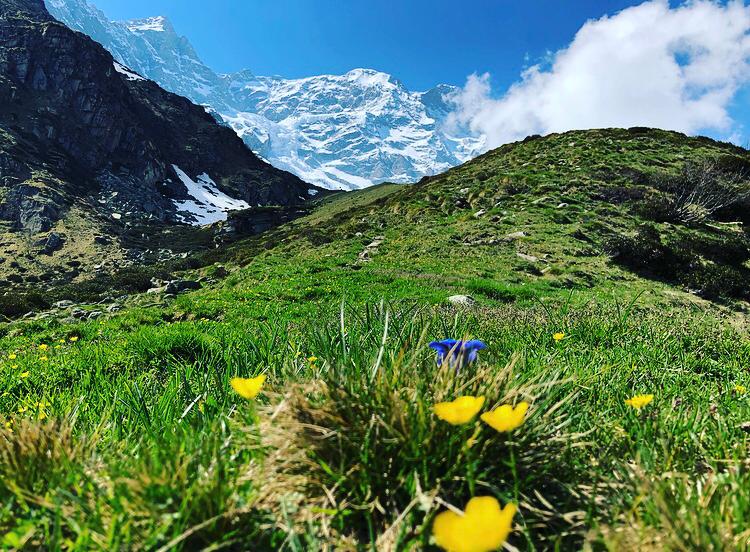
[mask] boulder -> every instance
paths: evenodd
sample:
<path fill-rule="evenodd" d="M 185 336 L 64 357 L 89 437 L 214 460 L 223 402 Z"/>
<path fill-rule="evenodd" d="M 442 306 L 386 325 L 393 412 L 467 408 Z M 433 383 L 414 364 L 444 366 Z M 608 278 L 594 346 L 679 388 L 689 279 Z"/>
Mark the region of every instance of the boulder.
<path fill-rule="evenodd" d="M 51 232 L 47 237 L 41 240 L 37 243 L 42 246 L 42 252 L 47 255 L 51 255 L 63 247 L 65 241 L 63 237 L 59 234 L 55 232 Z"/>
<path fill-rule="evenodd" d="M 166 286 L 165 291 L 168 294 L 177 294 L 189 291 L 201 289 L 202 286 L 199 282 L 187 280 L 174 280 L 169 282 Z"/>

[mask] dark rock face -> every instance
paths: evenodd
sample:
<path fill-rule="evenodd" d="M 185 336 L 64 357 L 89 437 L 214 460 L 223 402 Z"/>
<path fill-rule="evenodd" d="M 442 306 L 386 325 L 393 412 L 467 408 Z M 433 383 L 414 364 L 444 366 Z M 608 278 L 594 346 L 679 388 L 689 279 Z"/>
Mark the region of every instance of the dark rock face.
<path fill-rule="evenodd" d="M 55 232 L 51 232 L 47 237 L 40 240 L 36 243 L 41 247 L 41 251 L 45 254 L 50 255 L 62 248 L 65 241 L 63 237 L 59 234 Z"/>
<path fill-rule="evenodd" d="M 193 178 L 206 172 L 223 193 L 252 205 L 295 205 L 303 202 L 312 187 L 290 174 L 276 169 L 256 157 L 231 130 L 220 125 L 204 109 L 115 64 L 110 54 L 87 36 L 73 31 L 49 17 L 42 0 L 0 0 L 0 219 L 10 221 L 15 229 L 35 233 L 47 231 L 73 205 L 82 206 L 106 218 L 115 213 L 127 213 L 129 219 L 180 222 L 174 202 L 190 198 L 171 166 L 176 165 Z"/>

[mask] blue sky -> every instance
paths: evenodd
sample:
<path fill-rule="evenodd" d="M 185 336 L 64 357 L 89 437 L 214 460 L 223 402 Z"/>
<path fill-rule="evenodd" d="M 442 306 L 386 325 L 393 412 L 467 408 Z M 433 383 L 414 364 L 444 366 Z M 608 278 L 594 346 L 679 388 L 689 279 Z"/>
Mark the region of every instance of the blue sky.
<path fill-rule="evenodd" d="M 565 46 L 584 22 L 636 3 L 622 0 L 463 0 L 212 0 L 92 0 L 110 19 L 127 19 L 166 14 L 179 33 L 188 37 L 204 61 L 215 70 L 227 72 L 248 68 L 260 75 L 276 74 L 293 78 L 326 73 L 342 73 L 357 67 L 375 68 L 395 75 L 411 89 L 422 90 L 439 83 L 463 85 L 468 74 L 490 72 L 497 83 L 513 83 L 528 60 L 535 61 L 547 52 Z"/>
<path fill-rule="evenodd" d="M 441 82 L 466 87 L 455 120 L 489 137 L 489 145 L 497 145 L 535 133 L 610 126 L 653 126 L 730 140 L 743 145 L 748 143 L 750 120 L 750 0 L 710 1 L 538 0 L 204 0 L 92 0 L 109 18 L 120 20 L 165 14 L 179 33 L 188 37 L 202 59 L 217 72 L 230 72 L 247 68 L 258 74 L 296 78 L 326 73 L 340 74 L 357 67 L 374 68 L 394 75 L 412 90 L 425 90 Z"/>

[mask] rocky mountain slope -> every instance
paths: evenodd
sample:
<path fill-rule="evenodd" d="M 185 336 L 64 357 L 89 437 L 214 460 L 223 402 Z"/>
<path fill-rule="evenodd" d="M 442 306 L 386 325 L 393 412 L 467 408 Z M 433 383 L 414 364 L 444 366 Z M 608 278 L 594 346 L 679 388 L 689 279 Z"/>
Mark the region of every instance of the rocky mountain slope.
<path fill-rule="evenodd" d="M 293 206 L 304 203 L 317 189 L 257 158 L 230 129 L 216 123 L 211 115 L 185 98 L 167 91 L 113 59 L 100 44 L 54 20 L 47 12 L 42 0 L 1 0 L 0 5 L 0 220 L 8 232 L 2 253 L 13 259 L 45 237 L 38 234 L 52 231 L 56 235 L 43 243 L 43 252 L 50 253 L 65 247 L 64 232 L 76 232 L 75 246 L 81 248 L 98 233 L 109 237 L 146 224 L 204 224 L 226 219 L 229 211 L 267 205 Z M 78 220 L 87 228 L 68 226 Z M 154 232 L 143 231 L 144 240 Z"/>
<path fill-rule="evenodd" d="M 256 153 L 276 166 L 294 173 L 309 182 L 332 189 L 353 189 L 387 181 L 400 183 L 413 182 L 426 175 L 432 175 L 464 162 L 481 152 L 485 141 L 461 130 L 448 128 L 446 118 L 451 109 L 450 97 L 456 87 L 442 85 L 423 93 L 409 91 L 401 82 L 387 74 L 367 69 L 356 69 L 344 75 L 326 75 L 300 79 L 255 76 L 249 71 L 219 76 L 201 61 L 187 39 L 179 36 L 164 17 L 125 22 L 111 22 L 98 10 L 84 0 L 46 0 L 51 13 L 66 24 L 89 35 L 109 49 L 117 60 L 174 92 L 211 107 L 227 121 Z"/>

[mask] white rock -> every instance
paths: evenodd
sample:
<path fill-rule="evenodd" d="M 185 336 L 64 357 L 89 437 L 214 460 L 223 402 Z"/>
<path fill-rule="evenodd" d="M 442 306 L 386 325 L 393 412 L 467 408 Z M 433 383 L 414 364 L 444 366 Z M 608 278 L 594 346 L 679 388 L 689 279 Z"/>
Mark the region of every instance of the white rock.
<path fill-rule="evenodd" d="M 522 259 L 529 262 L 534 263 L 538 262 L 539 258 L 535 256 L 517 252 L 517 256 Z"/>
<path fill-rule="evenodd" d="M 448 302 L 455 305 L 462 306 L 473 306 L 476 302 L 474 298 L 470 296 L 466 295 L 454 295 L 447 298 Z"/>

